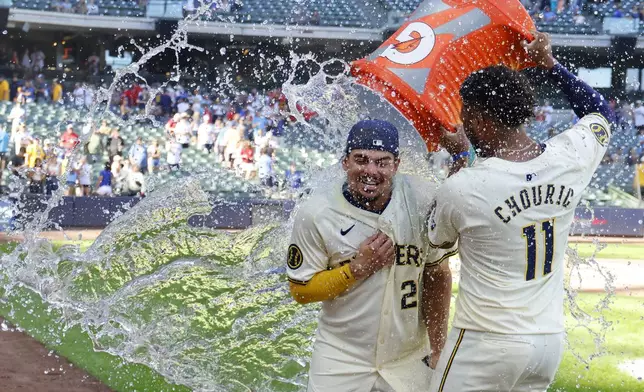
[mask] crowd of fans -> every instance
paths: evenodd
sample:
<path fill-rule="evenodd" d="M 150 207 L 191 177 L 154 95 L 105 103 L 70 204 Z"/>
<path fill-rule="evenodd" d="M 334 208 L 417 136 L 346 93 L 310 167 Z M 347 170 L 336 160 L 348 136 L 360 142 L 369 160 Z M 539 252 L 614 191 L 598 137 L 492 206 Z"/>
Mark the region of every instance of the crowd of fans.
<path fill-rule="evenodd" d="M 66 13 L 70 13 L 86 15 L 100 15 L 100 9 L 94 0 L 79 0 L 75 1 L 69 0 L 56 0 L 51 2 L 50 9 L 52 11 Z M 137 3 L 139 8 L 146 8 L 148 0 L 138 0 Z"/>
<path fill-rule="evenodd" d="M 71 196 L 145 195 L 146 189 L 146 175 L 162 171 L 181 171 L 185 149 L 198 149 L 210 154 L 222 165 L 246 180 L 259 183 L 268 194 L 277 190 L 296 191 L 302 186 L 302 173 L 294 164 L 281 176 L 276 175 L 275 162 L 289 118 L 284 115 L 287 105 L 284 95 L 278 90 L 263 94 L 255 90 L 228 98 L 213 94 L 205 94 L 199 89 L 189 91 L 180 85 L 169 87 L 151 96 L 150 89 L 135 83 L 114 94 L 110 108 L 124 119 L 144 111 L 161 119 L 167 118 L 163 139 L 146 140 L 140 135 L 130 135 L 135 142 L 128 146 L 121 136 L 119 127 L 110 127 L 106 119 L 98 126 L 86 125 L 79 131 L 74 124 L 69 124 L 57 140 L 42 140 L 30 133 L 25 104 L 32 102 L 46 102 L 74 107 L 91 105 L 93 98 L 92 88 L 77 83 L 71 92 L 63 93 L 62 86 L 55 79 L 50 88 L 38 77 L 40 89 L 35 88 L 33 81 L 9 80 L 0 76 L 0 100 L 13 101 L 13 106 L 7 118 L 7 125 L 0 128 L 0 153 L 4 170 L 7 163 L 16 178 L 26 179 L 29 193 L 50 194 L 61 186 L 66 187 L 65 194 Z M 100 163 L 105 155 L 109 157 L 100 172 L 93 172 L 92 165 Z M 80 146 L 80 134 L 90 134 Z M 72 155 L 73 149 L 81 149 L 81 154 Z"/>
<path fill-rule="evenodd" d="M 0 101 L 14 101 L 13 106 L 7 118 L 8 122 L 0 131 L 0 152 L 3 168 L 9 163 L 12 173 L 28 181 L 30 193 L 49 193 L 65 185 L 67 195 L 140 195 L 146 193 L 146 176 L 161 171 L 182 171 L 184 153 L 188 149 L 202 150 L 222 165 L 246 180 L 258 183 L 266 190 L 298 190 L 302 185 L 302 173 L 294 163 L 285 173 L 276 173 L 275 162 L 289 124 L 286 97 L 278 90 L 262 93 L 256 90 L 227 97 L 202 88 L 187 89 L 179 84 L 161 89 L 157 86 L 148 87 L 133 83 L 122 89 L 115 90 L 110 102 L 111 110 L 125 120 L 144 112 L 165 122 L 163 138 L 145 140 L 142 135 L 128 135 L 128 140 L 136 140 L 132 145 L 126 145 L 119 128 L 110 126 L 107 121 L 80 130 L 80 134 L 89 134 L 84 144 L 80 146 L 79 130 L 71 123 L 57 140 L 41 140 L 30 133 L 25 104 L 32 102 L 42 102 L 79 108 L 91 106 L 94 88 L 77 83 L 69 92 L 63 92 L 63 86 L 55 78 L 50 85 L 40 74 L 33 81 L 14 78 L 9 80 L 0 75 Z M 617 132 L 632 132 L 637 129 L 636 145 L 614 147 L 604 159 L 603 164 L 623 164 L 644 171 L 644 106 L 639 100 L 633 105 L 626 103 L 619 107 L 614 101 L 612 105 L 617 114 Z M 551 137 L 556 134 L 553 122 L 554 108 L 548 102 L 535 109 L 535 128 Z M 439 170 L 450 157 L 438 155 L 432 161 Z M 81 149 L 80 158 L 71 161 L 71 151 L 76 148 Z M 109 157 L 100 171 L 91 170 L 102 162 L 104 156 Z M 304 113 L 307 118 L 315 114 Z"/>

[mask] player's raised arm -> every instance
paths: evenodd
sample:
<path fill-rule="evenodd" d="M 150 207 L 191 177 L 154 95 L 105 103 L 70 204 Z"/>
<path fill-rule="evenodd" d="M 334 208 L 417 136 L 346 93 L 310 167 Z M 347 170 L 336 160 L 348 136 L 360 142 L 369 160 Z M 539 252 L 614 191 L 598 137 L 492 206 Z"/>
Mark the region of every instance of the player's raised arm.
<path fill-rule="evenodd" d="M 535 38 L 531 43 L 524 42 L 524 46 L 531 59 L 536 62 L 538 66 L 547 70 L 549 76 L 565 94 L 569 101 L 575 113 L 580 119 L 589 114 L 594 113 L 599 113 L 611 124 L 615 122 L 615 115 L 608 105 L 604 97 L 583 81 L 571 73 L 554 58 L 549 35 L 545 33 L 535 32 Z"/>

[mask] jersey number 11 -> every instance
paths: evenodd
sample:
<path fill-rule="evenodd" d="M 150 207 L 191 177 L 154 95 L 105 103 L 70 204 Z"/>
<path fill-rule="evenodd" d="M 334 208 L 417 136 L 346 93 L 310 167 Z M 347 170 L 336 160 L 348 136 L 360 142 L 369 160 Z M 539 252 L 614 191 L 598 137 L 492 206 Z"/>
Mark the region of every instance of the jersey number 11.
<path fill-rule="evenodd" d="M 527 282 L 528 281 L 535 279 L 536 271 L 537 247 L 536 238 L 537 224 L 533 224 L 523 228 L 523 236 L 526 240 L 526 251 L 527 265 L 525 277 Z M 543 267 L 543 275 L 547 275 L 551 272 L 554 253 L 554 219 L 541 222 L 541 231 L 543 234 L 545 249 Z"/>

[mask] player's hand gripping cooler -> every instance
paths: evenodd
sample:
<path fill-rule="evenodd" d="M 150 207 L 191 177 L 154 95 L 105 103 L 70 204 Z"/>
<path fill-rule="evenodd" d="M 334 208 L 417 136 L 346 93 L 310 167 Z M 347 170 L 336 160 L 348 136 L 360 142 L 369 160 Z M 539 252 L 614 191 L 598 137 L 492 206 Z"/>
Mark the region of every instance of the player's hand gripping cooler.
<path fill-rule="evenodd" d="M 425 0 L 393 36 L 389 38 L 371 55 L 352 64 L 352 72 L 360 84 L 379 92 L 412 123 L 425 141 L 430 152 L 437 149 L 441 125 L 449 129 L 460 122 L 461 101 L 459 91 L 461 85 L 470 73 L 494 65 L 503 64 L 516 70 L 535 65 L 529 62 L 520 42 L 524 40 L 532 40 L 533 21 L 518 0 Z"/>

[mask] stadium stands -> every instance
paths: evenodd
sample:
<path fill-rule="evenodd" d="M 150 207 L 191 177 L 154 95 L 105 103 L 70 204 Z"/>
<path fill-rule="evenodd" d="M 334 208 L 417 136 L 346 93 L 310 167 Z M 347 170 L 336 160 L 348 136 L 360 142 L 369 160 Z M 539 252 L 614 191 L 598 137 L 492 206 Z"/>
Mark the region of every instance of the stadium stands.
<path fill-rule="evenodd" d="M 139 6 L 139 0 L 96 0 L 95 4 L 98 6 L 100 15 L 116 16 L 139 17 L 145 16 L 145 9 Z M 62 3 L 62 1 L 50 0 L 16 0 L 13 5 L 14 7 L 35 10 L 55 11 L 54 10 L 57 3 Z M 69 0 L 73 11 L 75 10 L 80 0 Z"/>
<path fill-rule="evenodd" d="M 218 8 L 215 14 L 203 16 L 217 20 L 217 16 L 233 16 L 236 21 L 244 23 L 261 23 L 289 25 L 293 24 L 347 27 L 364 27 L 369 28 L 380 27 L 367 17 L 362 5 L 358 2 L 347 0 L 326 1 L 322 0 L 310 0 L 305 2 L 292 0 L 269 2 L 258 0 L 246 0 L 236 7 L 224 9 Z M 626 18 L 634 6 L 638 6 L 640 2 L 636 0 L 623 0 L 620 7 L 613 2 L 589 3 L 583 9 L 584 18 L 578 19 L 575 16 L 578 11 L 569 7 L 553 16 L 545 17 L 543 11 L 531 11 L 538 26 L 542 30 L 550 33 L 595 35 L 601 33 L 601 20 L 605 17 L 612 17 L 618 9 L 623 10 Z M 100 15 L 136 17 L 145 17 L 145 9 L 138 0 L 96 0 Z M 406 14 L 410 13 L 420 4 L 421 0 L 379 0 L 379 6 L 386 11 Z M 13 7 L 35 10 L 46 10 L 53 11 L 59 2 L 55 0 L 16 0 Z M 73 10 L 77 11 L 76 6 L 80 0 L 70 0 Z M 644 32 L 644 21 L 639 21 L 640 32 Z M 170 2 L 185 3 L 179 0 L 167 0 Z"/>

